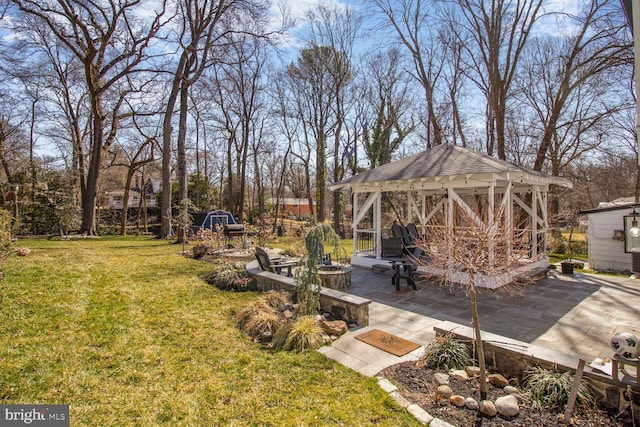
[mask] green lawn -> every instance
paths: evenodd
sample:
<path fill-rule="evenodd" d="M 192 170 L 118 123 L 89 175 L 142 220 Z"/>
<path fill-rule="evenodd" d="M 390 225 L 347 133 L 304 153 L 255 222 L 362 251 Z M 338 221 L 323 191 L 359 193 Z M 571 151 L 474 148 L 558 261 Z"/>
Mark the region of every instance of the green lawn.
<path fill-rule="evenodd" d="M 31 403 L 70 404 L 72 426 L 150 426 L 161 425 L 210 426 L 316 426 L 419 425 L 406 411 L 398 407 L 377 385 L 375 379 L 364 377 L 313 351 L 298 353 L 274 352 L 249 341 L 234 326 L 232 315 L 240 306 L 257 297 L 255 293 L 226 293 L 206 284 L 200 277 L 214 268 L 211 264 L 186 258 L 180 255 L 181 246 L 155 239 L 110 237 L 69 241 L 21 240 L 17 245 L 29 247 L 33 252 L 27 257 L 11 256 L 5 266 L 5 280 L 0 286 L 0 394 L 3 404 Z"/>

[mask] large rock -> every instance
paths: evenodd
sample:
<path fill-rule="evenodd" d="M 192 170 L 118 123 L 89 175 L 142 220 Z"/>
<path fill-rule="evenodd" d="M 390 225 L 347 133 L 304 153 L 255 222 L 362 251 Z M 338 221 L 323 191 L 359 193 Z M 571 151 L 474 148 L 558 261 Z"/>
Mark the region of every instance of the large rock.
<path fill-rule="evenodd" d="M 467 397 L 465 401 L 465 405 L 467 409 L 473 410 L 477 410 L 479 408 L 479 404 L 478 403 L 475 399 L 471 397 Z"/>
<path fill-rule="evenodd" d="M 511 417 L 518 415 L 519 411 L 519 407 L 517 398 L 512 395 L 507 395 L 496 399 L 495 406 L 499 414 L 504 416 Z"/>
<path fill-rule="evenodd" d="M 449 385 L 450 381 L 449 380 L 449 375 L 447 374 L 438 372 L 434 374 L 434 378 L 438 384 L 439 385 Z"/>
<path fill-rule="evenodd" d="M 480 368 L 476 366 L 468 366 L 466 369 L 466 371 L 469 377 L 475 377 L 479 376 L 480 372 Z"/>
<path fill-rule="evenodd" d="M 454 394 L 455 395 L 451 395 L 450 400 L 450 401 L 454 406 L 459 407 L 464 407 L 466 403 L 466 399 L 462 396 Z"/>
<path fill-rule="evenodd" d="M 465 370 L 450 370 L 449 373 L 450 377 L 454 378 L 455 379 L 463 381 L 466 381 L 470 378 Z"/>
<path fill-rule="evenodd" d="M 515 387 L 509 385 L 509 386 L 504 387 L 503 392 L 504 390 L 505 394 L 514 394 L 519 393 L 519 390 Z"/>
<path fill-rule="evenodd" d="M 480 412 L 485 415 L 491 417 L 493 417 L 497 415 L 497 411 L 496 407 L 492 401 L 488 400 L 484 400 L 480 402 Z"/>
<path fill-rule="evenodd" d="M 487 378 L 490 383 L 495 386 L 501 388 L 503 388 L 510 384 L 509 383 L 509 382 L 503 375 L 499 374 L 489 374 Z"/>
<path fill-rule="evenodd" d="M 440 397 L 448 399 L 452 394 L 452 389 L 447 385 L 440 385 L 437 389 L 437 395 Z"/>
<path fill-rule="evenodd" d="M 332 321 L 321 321 L 320 324 L 321 327 L 324 332 L 330 335 L 335 335 L 339 336 L 347 332 L 348 328 L 347 323 L 341 320 L 336 320 Z"/>

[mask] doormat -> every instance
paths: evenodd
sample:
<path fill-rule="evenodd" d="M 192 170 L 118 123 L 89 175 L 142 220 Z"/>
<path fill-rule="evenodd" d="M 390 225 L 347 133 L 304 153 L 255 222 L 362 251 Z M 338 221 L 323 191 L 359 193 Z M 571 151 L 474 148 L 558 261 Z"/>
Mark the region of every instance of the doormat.
<path fill-rule="evenodd" d="M 393 335 L 377 329 L 372 329 L 371 331 L 355 336 L 355 338 L 361 341 L 399 357 L 404 355 L 420 347 L 420 345 L 416 343 Z"/>

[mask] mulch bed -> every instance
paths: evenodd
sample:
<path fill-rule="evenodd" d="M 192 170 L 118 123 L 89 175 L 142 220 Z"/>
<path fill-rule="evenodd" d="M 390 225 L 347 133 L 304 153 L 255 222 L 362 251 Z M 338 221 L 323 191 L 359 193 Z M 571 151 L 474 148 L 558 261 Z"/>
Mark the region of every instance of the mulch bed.
<path fill-rule="evenodd" d="M 481 425 L 484 427 L 519 427 L 562 426 L 563 413 L 539 410 L 533 407 L 526 397 L 520 402 L 520 412 L 517 416 L 510 418 L 499 415 L 492 418 L 482 417 L 480 425 L 476 418 L 478 412 L 463 408 L 456 407 L 447 400 L 436 400 L 437 383 L 433 376 L 438 371 L 426 368 L 417 368 L 415 362 L 404 362 L 390 367 L 382 371 L 379 375 L 389 379 L 398 386 L 402 395 L 411 402 L 417 404 L 431 415 L 455 426 L 462 427 Z M 619 417 L 597 408 L 576 408 L 572 414 L 571 426 L 592 427 L 610 426 L 625 427 L 630 427 L 634 425 L 627 411 Z M 450 386 L 454 393 L 466 397 L 472 397 L 479 401 L 479 390 L 477 380 L 461 381 L 450 377 Z M 488 399 L 493 401 L 504 394 L 502 390 L 488 384 Z"/>

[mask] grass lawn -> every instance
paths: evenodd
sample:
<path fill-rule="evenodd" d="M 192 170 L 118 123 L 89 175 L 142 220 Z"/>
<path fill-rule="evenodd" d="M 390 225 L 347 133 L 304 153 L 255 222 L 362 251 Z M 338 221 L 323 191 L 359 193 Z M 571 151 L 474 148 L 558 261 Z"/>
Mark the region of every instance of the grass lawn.
<path fill-rule="evenodd" d="M 318 426 L 419 425 L 414 419 L 392 401 L 377 385 L 375 379 L 364 377 L 313 351 L 298 353 L 274 352 L 249 341 L 234 327 L 233 314 L 240 306 L 256 297 L 256 293 L 227 293 L 206 284 L 200 277 L 214 269 L 213 265 L 179 256 L 181 246 L 149 238 L 106 237 L 68 241 L 20 240 L 17 245 L 29 247 L 33 252 L 25 257 L 11 256 L 5 266 L 5 279 L 0 285 L 0 395 L 3 404 L 31 403 L 70 404 L 72 426 L 154 426 L 158 425 L 213 426 Z"/>

